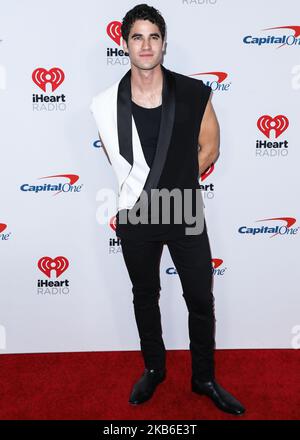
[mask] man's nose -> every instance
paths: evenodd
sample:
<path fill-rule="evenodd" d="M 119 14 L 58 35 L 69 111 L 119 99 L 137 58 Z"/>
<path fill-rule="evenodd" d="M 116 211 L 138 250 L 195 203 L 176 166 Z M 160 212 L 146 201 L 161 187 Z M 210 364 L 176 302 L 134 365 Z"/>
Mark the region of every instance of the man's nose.
<path fill-rule="evenodd" d="M 142 47 L 144 48 L 142 49 L 147 49 L 151 47 L 150 44 L 150 40 L 148 39 L 144 39 Z"/>

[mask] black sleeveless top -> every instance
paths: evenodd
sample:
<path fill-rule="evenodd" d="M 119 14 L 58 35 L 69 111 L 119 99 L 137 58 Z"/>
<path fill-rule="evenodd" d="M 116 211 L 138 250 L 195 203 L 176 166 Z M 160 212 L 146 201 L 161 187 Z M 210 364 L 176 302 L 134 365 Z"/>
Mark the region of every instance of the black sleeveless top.
<path fill-rule="evenodd" d="M 194 216 L 196 213 L 196 199 L 200 198 L 203 202 L 199 183 L 198 140 L 199 131 L 206 105 L 210 96 L 211 88 L 200 80 L 196 80 L 172 71 L 175 80 L 176 100 L 176 106 L 174 124 L 165 164 L 156 189 L 164 189 L 172 190 L 178 188 L 183 193 L 184 189 L 192 190 L 192 209 Z M 174 206 L 171 200 L 171 222 L 164 225 L 159 218 L 159 224 L 133 224 L 129 223 L 125 224 L 119 223 L 119 211 L 116 215 L 116 236 L 122 239 L 135 240 L 159 240 L 164 241 L 183 237 L 186 233 L 186 227 L 192 227 L 184 219 L 182 223 L 175 223 L 174 218 Z M 141 107 L 132 102 L 132 112 L 137 128 L 146 161 L 150 167 L 154 158 L 159 131 L 162 106 L 151 109 Z M 124 210 L 129 213 L 129 209 Z"/>
<path fill-rule="evenodd" d="M 156 150 L 160 126 L 161 114 L 162 105 L 154 108 L 148 108 L 137 105 L 134 101 L 131 101 L 132 105 L 132 112 L 135 122 L 141 143 L 145 159 L 150 169 L 155 155 Z"/>

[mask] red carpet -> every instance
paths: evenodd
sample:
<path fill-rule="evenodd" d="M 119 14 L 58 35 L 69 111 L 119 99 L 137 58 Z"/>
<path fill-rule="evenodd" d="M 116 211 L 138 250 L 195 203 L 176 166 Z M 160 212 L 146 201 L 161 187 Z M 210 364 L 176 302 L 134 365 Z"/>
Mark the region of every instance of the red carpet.
<path fill-rule="evenodd" d="M 143 369 L 143 363 L 140 352 L 97 352 L 1 355 L 0 419 L 24 420 L 29 419 L 72 419 L 129 420 L 133 419 L 154 420 L 234 420 L 269 420 L 300 419 L 300 376 L 299 350 L 216 350 L 217 380 L 222 386 L 233 394 L 245 405 L 247 412 L 242 416 L 227 415 L 216 408 L 208 398 L 191 392 L 190 387 L 190 351 L 171 350 L 167 351 L 167 378 L 157 389 L 152 399 L 142 405 L 132 406 L 127 402 L 132 385 L 141 376 Z"/>

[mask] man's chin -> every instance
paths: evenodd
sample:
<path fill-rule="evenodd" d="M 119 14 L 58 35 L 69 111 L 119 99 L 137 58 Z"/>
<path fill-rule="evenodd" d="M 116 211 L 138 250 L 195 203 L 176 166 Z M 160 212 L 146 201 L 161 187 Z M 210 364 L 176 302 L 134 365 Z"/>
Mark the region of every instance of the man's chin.
<path fill-rule="evenodd" d="M 136 67 L 142 70 L 151 70 L 155 68 L 161 62 L 157 61 L 156 62 L 150 61 L 144 61 L 146 62 L 141 62 L 133 63 L 135 66 Z"/>

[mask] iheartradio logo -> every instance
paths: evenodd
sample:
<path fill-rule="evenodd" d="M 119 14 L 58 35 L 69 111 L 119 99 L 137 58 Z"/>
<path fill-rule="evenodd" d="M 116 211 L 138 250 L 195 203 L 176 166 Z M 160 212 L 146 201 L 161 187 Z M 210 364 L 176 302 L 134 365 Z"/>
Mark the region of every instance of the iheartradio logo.
<path fill-rule="evenodd" d="M 49 85 L 50 83 L 51 93 L 57 90 L 63 82 L 65 78 L 65 75 L 62 69 L 55 67 L 48 70 L 42 67 L 38 67 L 33 71 L 32 75 L 32 79 L 35 84 L 45 93 L 47 92 L 47 85 Z M 32 96 L 32 105 L 33 111 L 66 111 L 66 97 L 64 94 L 58 95 L 47 95 L 40 93 L 41 94 L 34 93 Z"/>
<path fill-rule="evenodd" d="M 129 54 L 124 51 L 123 49 L 114 47 L 107 47 L 107 65 L 129 65 Z M 122 23 L 116 20 L 109 23 L 106 28 L 106 32 L 109 37 L 117 46 L 121 47 L 122 38 L 121 27 Z"/>
<path fill-rule="evenodd" d="M 267 137 L 270 138 L 271 129 L 272 130 L 274 130 L 275 136 L 275 138 L 279 137 L 288 127 L 289 125 L 289 121 L 287 117 L 283 115 L 278 115 L 273 118 L 271 116 L 267 115 L 263 115 L 258 119 L 257 124 L 258 129 Z"/>
<path fill-rule="evenodd" d="M 288 118 L 284 115 L 280 114 L 273 117 L 269 115 L 264 115 L 259 118 L 257 122 L 257 126 L 261 133 L 270 140 L 271 133 L 274 133 L 274 138 L 276 139 L 282 135 L 286 131 L 289 126 L 289 122 Z M 256 156 L 263 157 L 280 157 L 287 156 L 289 151 L 288 148 L 288 140 L 276 141 L 256 140 Z"/>
<path fill-rule="evenodd" d="M 121 45 L 121 40 L 122 36 L 121 31 L 121 27 L 122 23 L 118 21 L 111 21 L 107 26 L 106 31 L 108 36 L 119 46 Z"/>
<path fill-rule="evenodd" d="M 214 165 L 213 163 L 210 167 L 201 174 L 201 181 L 204 181 L 214 170 Z"/>
<path fill-rule="evenodd" d="M 46 93 L 46 87 L 49 82 L 51 84 L 52 92 L 53 92 L 61 85 L 65 78 L 65 74 L 64 74 L 63 70 L 57 67 L 54 67 L 49 70 L 47 70 L 41 67 L 39 67 L 33 71 L 32 75 L 32 79 L 37 86 Z"/>
<path fill-rule="evenodd" d="M 210 199 L 214 198 L 214 183 L 207 183 L 209 184 L 199 182 L 200 190 L 201 188 L 203 198 L 206 199 Z M 207 179 L 210 174 L 214 171 L 215 167 L 214 163 L 212 163 L 210 167 L 209 167 L 201 174 L 200 181 L 202 182 L 206 179 Z"/>
<path fill-rule="evenodd" d="M 116 229 L 116 216 L 113 216 L 110 220 L 109 225 L 113 230 L 114 232 Z"/>
<path fill-rule="evenodd" d="M 38 262 L 38 267 L 42 273 L 43 272 L 48 278 L 51 278 L 51 271 L 55 271 L 56 277 L 57 278 L 64 272 L 66 271 L 69 266 L 69 262 L 68 262 L 67 258 L 66 258 L 62 256 L 57 256 L 56 258 L 52 259 L 52 258 L 48 256 L 43 256 Z"/>

